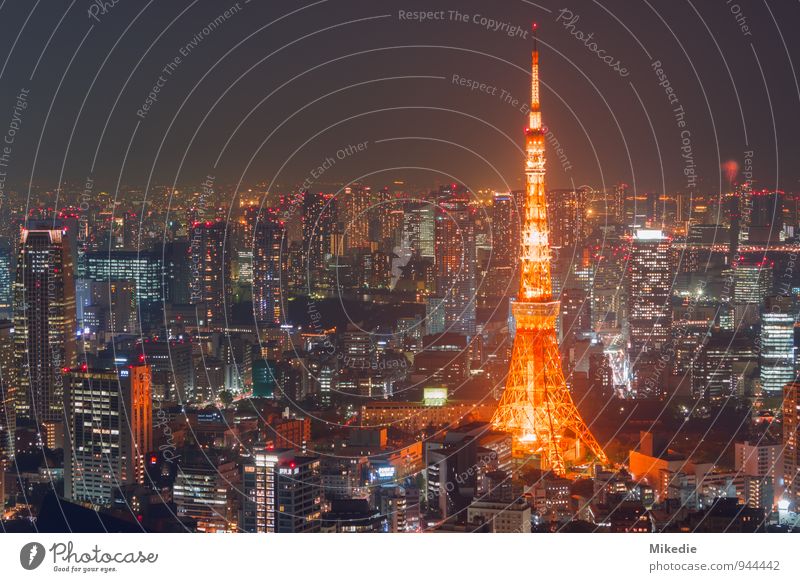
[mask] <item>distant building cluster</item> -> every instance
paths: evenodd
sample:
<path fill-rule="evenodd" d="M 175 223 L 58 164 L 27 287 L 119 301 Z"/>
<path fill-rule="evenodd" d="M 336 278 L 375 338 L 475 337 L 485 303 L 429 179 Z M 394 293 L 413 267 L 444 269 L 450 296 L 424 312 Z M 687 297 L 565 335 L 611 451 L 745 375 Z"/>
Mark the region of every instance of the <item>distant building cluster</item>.
<path fill-rule="evenodd" d="M 237 193 L 208 181 L 196 189 L 131 191 L 119 200 L 94 190 L 87 210 L 81 186 L 63 193 L 68 205 L 54 211 L 43 202 L 24 212 L 13 196 L 0 228 L 0 515 L 6 531 L 59 530 L 66 519 L 118 531 L 281 532 L 543 531 L 761 531 L 791 529 L 800 510 L 798 360 L 800 195 L 756 190 L 750 182 L 733 185 L 725 196 L 643 193 L 621 184 L 604 191 L 587 188 L 547 191 L 553 294 L 560 302 L 557 330 L 566 384 L 584 420 L 610 457 L 610 466 L 572 465 L 566 478 L 542 469 L 536 458 L 514 455 L 510 436 L 490 424 L 508 372 L 515 326 L 510 307 L 519 288 L 518 267 L 524 192 L 471 191 L 458 183 L 421 191 L 398 181 L 382 188 L 359 183 L 278 194 L 256 187 Z"/>

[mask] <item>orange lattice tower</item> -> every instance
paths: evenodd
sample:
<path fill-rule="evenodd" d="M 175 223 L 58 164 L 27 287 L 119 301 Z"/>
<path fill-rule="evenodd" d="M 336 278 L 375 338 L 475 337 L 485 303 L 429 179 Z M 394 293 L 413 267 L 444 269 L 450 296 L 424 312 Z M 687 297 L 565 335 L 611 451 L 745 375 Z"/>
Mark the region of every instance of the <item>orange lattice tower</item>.
<path fill-rule="evenodd" d="M 581 417 L 566 386 L 556 333 L 556 324 L 560 303 L 553 299 L 545 187 L 545 138 L 540 111 L 538 49 L 535 44 L 532 56 L 532 95 L 529 125 L 526 131 L 526 194 L 522 222 L 519 290 L 517 300 L 511 305 L 517 328 L 505 390 L 492 420 L 497 429 L 513 434 L 515 451 L 540 455 L 542 468 L 563 476 L 566 472 L 565 458 L 578 440 L 604 464 L 608 462 L 605 454 Z"/>

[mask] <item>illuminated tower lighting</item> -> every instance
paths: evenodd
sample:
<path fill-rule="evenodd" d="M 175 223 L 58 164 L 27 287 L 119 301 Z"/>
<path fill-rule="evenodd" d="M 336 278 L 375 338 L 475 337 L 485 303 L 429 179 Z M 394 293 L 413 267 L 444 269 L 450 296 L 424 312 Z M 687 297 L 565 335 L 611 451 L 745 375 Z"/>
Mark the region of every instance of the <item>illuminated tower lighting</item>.
<path fill-rule="evenodd" d="M 512 306 L 516 327 L 511 361 L 505 389 L 492 421 L 495 428 L 512 434 L 516 453 L 539 455 L 542 468 L 564 476 L 570 449 L 575 451 L 576 439 L 590 450 L 600 463 L 608 464 L 607 457 L 581 417 L 568 391 L 562 369 L 556 327 L 560 304 L 553 297 L 550 268 L 550 254 L 545 187 L 545 140 L 540 109 L 538 48 L 535 44 L 532 56 L 532 95 L 529 125 L 526 131 L 526 191 L 521 242 L 519 295 Z M 534 38 L 537 26 L 533 24 Z"/>

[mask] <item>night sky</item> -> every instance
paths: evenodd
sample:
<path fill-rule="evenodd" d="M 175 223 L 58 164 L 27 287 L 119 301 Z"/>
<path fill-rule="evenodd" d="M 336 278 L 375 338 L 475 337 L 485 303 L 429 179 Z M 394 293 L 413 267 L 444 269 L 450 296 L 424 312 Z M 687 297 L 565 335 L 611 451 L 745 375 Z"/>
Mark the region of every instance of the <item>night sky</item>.
<path fill-rule="evenodd" d="M 563 148 L 561 159 L 549 144 L 548 186 L 632 184 L 638 191 L 675 191 L 687 189 L 687 163 L 697 172 L 699 189 L 711 193 L 727 188 L 721 164 L 732 159 L 742 164 L 750 150 L 757 187 L 797 190 L 800 123 L 800 92 L 795 67 L 800 61 L 800 3 L 793 1 L 720 0 L 424 1 L 323 0 L 316 2 L 260 0 L 133 1 L 106 2 L 107 9 L 87 0 L 0 0 L 0 88 L 0 133 L 6 133 L 21 89 L 28 90 L 27 107 L 20 113 L 7 167 L 8 184 L 24 191 L 29 181 L 42 188 L 81 183 L 90 175 L 100 188 L 198 183 L 211 174 L 219 184 L 272 184 L 272 189 L 289 188 L 305 182 L 327 157 L 336 160 L 312 184 L 361 180 L 378 186 L 399 178 L 420 189 L 457 180 L 472 188 L 521 189 L 524 111 L 502 99 L 503 90 L 523 104 L 529 97 L 530 21 L 539 21 L 544 121 Z M 400 15 L 419 10 L 437 11 L 440 19 L 421 22 Z M 653 64 L 657 60 L 676 97 L 672 105 Z M 454 76 L 487 84 L 483 92 L 454 83 Z M 161 82 L 155 103 L 139 115 L 151 91 Z M 491 31 L 480 17 L 496 20 L 499 28 Z M 363 142 L 362 151 L 336 152 Z M 683 107 L 682 127 L 674 108 Z M 448 10 L 466 15 L 466 23 Z"/>

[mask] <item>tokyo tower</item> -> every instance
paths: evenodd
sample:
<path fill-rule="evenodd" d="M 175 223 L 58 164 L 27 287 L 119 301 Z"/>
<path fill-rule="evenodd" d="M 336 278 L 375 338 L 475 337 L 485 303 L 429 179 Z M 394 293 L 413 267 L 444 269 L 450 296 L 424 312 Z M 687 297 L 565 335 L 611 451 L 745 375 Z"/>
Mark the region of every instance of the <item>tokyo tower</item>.
<path fill-rule="evenodd" d="M 573 458 L 579 442 L 589 449 L 601 463 L 608 464 L 606 455 L 581 417 L 567 388 L 562 368 L 556 330 L 560 302 L 553 299 L 551 277 L 549 237 L 545 188 L 545 133 L 543 129 L 540 107 L 538 48 L 535 43 L 532 55 L 531 107 L 526 135 L 526 193 L 522 220 L 519 292 L 512 308 L 516 326 L 511 362 L 504 392 L 492 421 L 495 428 L 512 434 L 515 452 L 540 455 L 541 467 L 562 476 L 566 474 L 566 459 Z"/>

